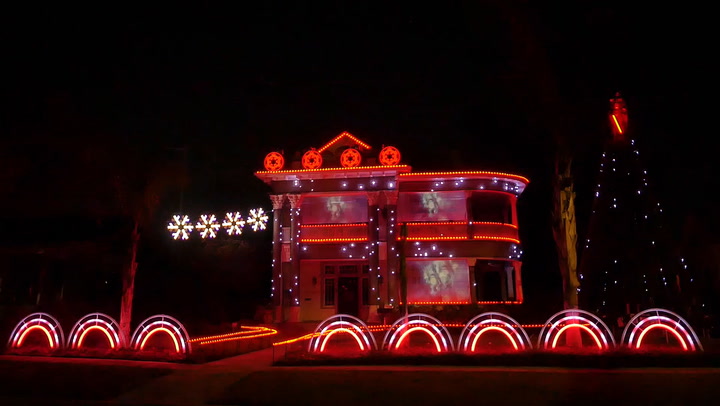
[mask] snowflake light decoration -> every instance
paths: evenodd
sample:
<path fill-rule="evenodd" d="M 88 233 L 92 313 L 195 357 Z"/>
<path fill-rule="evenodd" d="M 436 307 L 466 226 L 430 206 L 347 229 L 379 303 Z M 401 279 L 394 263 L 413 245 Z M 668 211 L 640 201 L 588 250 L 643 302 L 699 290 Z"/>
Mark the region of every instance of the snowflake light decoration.
<path fill-rule="evenodd" d="M 240 212 L 232 212 L 230 213 L 226 213 L 226 216 L 222 224 L 223 228 L 225 228 L 229 236 L 230 235 L 241 235 L 244 227 L 246 223 L 242 216 Z"/>
<path fill-rule="evenodd" d="M 217 236 L 217 232 L 220 228 L 220 224 L 218 223 L 215 214 L 209 215 L 201 215 L 200 219 L 197 223 L 195 227 L 198 232 L 200 232 L 202 238 L 214 238 Z"/>
<path fill-rule="evenodd" d="M 268 220 L 268 216 L 265 213 L 262 208 L 252 209 L 251 208 L 249 216 L 246 223 L 252 227 L 253 231 L 264 230 L 266 229 L 266 224 Z"/>
<path fill-rule="evenodd" d="M 178 215 L 173 215 L 173 221 L 169 223 L 168 229 L 172 234 L 174 240 L 180 239 L 185 240 L 189 239 L 189 236 L 193 229 L 193 225 L 191 224 L 187 215 L 182 216 Z"/>

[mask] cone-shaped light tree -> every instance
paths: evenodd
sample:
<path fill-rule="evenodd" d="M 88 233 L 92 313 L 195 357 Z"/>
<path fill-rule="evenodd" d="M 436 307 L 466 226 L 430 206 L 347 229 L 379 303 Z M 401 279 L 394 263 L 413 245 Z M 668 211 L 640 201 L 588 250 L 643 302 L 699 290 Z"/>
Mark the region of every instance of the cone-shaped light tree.
<path fill-rule="evenodd" d="M 582 307 L 612 320 L 652 307 L 661 307 L 687 313 L 687 295 L 693 288 L 694 279 L 685 260 L 673 246 L 663 219 L 663 207 L 652 192 L 649 173 L 643 164 L 641 152 L 628 124 L 628 110 L 625 102 L 618 92 L 611 100 L 608 116 L 611 135 L 606 141 L 600 162 L 599 172 L 587 236 L 582 242 L 582 259 L 579 271 L 581 286 L 580 298 Z"/>

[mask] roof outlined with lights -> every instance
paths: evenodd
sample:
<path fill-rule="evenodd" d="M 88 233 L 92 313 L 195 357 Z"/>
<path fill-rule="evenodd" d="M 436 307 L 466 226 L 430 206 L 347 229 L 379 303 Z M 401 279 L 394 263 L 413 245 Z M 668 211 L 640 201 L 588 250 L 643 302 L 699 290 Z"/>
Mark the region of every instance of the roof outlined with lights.
<path fill-rule="evenodd" d="M 383 145 L 379 151 L 374 151 L 371 146 L 348 132 L 342 132 L 319 148 L 310 148 L 303 152 L 302 159 L 295 159 L 288 167 L 286 159 L 281 152 L 272 151 L 265 158 L 265 170 L 257 171 L 255 175 L 268 184 L 275 181 L 287 181 L 321 179 L 345 179 L 371 177 L 397 177 L 398 182 L 432 181 L 482 180 L 509 183 L 516 193 L 521 193 L 530 181 L 525 177 L 509 173 L 486 171 L 412 172 L 411 166 L 402 163 L 402 156 L 397 147 Z"/>

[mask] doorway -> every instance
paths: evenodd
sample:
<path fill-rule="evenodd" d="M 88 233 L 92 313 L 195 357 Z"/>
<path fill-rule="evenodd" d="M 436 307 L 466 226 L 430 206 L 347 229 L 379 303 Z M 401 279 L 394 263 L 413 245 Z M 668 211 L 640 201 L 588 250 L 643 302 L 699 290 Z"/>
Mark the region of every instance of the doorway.
<path fill-rule="evenodd" d="M 355 316 L 359 316 L 359 294 L 358 277 L 340 277 L 338 280 L 338 297 L 337 312 L 341 314 L 346 314 Z"/>
<path fill-rule="evenodd" d="M 481 301 L 502 301 L 502 283 L 501 276 L 499 272 L 486 272 L 482 274 L 481 287 Z"/>
<path fill-rule="evenodd" d="M 485 261 L 477 260 L 474 268 L 476 287 L 476 295 L 477 301 L 500 301 L 507 300 L 507 291 L 503 274 L 505 270 L 503 261 Z"/>

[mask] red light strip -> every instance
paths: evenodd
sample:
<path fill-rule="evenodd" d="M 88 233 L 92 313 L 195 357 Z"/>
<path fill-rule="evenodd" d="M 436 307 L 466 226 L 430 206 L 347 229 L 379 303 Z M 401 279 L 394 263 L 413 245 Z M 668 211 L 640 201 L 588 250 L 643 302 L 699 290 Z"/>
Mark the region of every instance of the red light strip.
<path fill-rule="evenodd" d="M 469 240 L 468 237 L 464 236 L 435 236 L 431 237 L 408 237 L 403 240 L 409 241 L 422 241 L 445 240 Z M 403 238 L 402 237 L 398 237 L 397 240 L 402 242 Z"/>
<path fill-rule="evenodd" d="M 371 149 L 370 145 L 366 144 L 351 134 L 347 132 L 343 132 L 319 149 L 317 151 L 321 153 L 336 143 L 343 138 L 346 137 L 366 149 Z"/>
<path fill-rule="evenodd" d="M 279 342 L 273 343 L 273 346 L 277 346 L 291 344 L 302 341 L 306 341 L 318 336 L 326 335 L 330 334 L 333 330 L 329 330 L 324 333 L 311 333 L 301 336 Z M 371 332 L 387 331 L 394 326 L 388 325 L 374 325 L 368 326 L 367 330 Z M 467 326 L 466 324 L 458 323 L 449 323 L 445 324 L 432 324 L 439 327 L 454 328 L 463 328 Z M 511 325 L 512 327 L 533 328 L 551 327 L 551 324 L 528 324 L 526 325 Z M 578 325 L 589 326 L 590 324 L 586 323 L 580 324 L 571 323 L 571 325 Z M 561 324 L 558 326 L 565 326 L 565 324 Z M 469 326 L 474 327 L 474 324 Z M 399 326 L 395 326 L 397 329 Z"/>
<path fill-rule="evenodd" d="M 255 174 L 285 174 L 308 173 L 320 172 L 339 171 L 359 171 L 373 169 L 410 169 L 409 165 L 376 165 L 374 166 L 341 167 L 324 168 L 310 169 L 287 170 L 271 171 L 259 171 Z"/>
<path fill-rule="evenodd" d="M 414 301 L 406 303 L 409 305 L 468 305 L 472 303 L 469 301 Z M 479 301 L 475 303 L 478 304 L 522 304 L 522 301 Z M 401 305 L 404 303 L 400 302 L 399 304 Z"/>
<path fill-rule="evenodd" d="M 368 237 L 358 237 L 356 238 L 332 238 L 310 239 L 301 239 L 300 242 L 305 243 L 324 243 L 329 242 L 327 243 L 348 242 L 364 242 L 368 241 Z"/>
<path fill-rule="evenodd" d="M 446 221 L 444 222 L 415 222 L 399 223 L 411 226 L 431 226 L 454 225 L 476 225 L 474 224 L 483 225 L 490 225 L 505 226 L 517 229 L 518 227 L 514 224 L 498 222 L 490 222 L 480 221 L 476 222 L 450 221 Z"/>
<path fill-rule="evenodd" d="M 274 329 L 265 327 L 256 326 L 254 327 L 243 327 L 249 330 L 241 332 L 199 338 L 191 340 L 191 342 L 199 342 L 199 345 L 205 345 L 233 341 L 270 336 L 278 334 L 278 331 Z"/>
<path fill-rule="evenodd" d="M 521 181 L 527 184 L 531 181 L 523 176 L 506 173 L 487 171 L 452 171 L 450 172 L 426 172 L 410 173 L 400 174 L 399 177 L 428 176 L 453 176 L 476 175 L 483 175 L 499 177 L 503 177 Z"/>
<path fill-rule="evenodd" d="M 263 331 L 267 329 L 266 327 L 250 326 L 243 326 L 243 331 L 236 332 L 217 335 L 194 338 L 189 340 L 190 343 L 211 340 L 243 335 L 252 334 L 256 333 L 259 331 Z"/>
<path fill-rule="evenodd" d="M 509 237 L 491 236 L 479 235 L 475 235 L 472 239 L 462 236 L 444 236 L 422 237 L 408 237 L 403 240 L 410 241 L 430 241 L 453 240 L 465 240 L 469 241 L 476 240 L 484 240 L 501 241 L 512 242 L 517 244 L 521 243 L 519 239 Z M 397 240 L 402 242 L 403 238 L 402 237 L 398 237 Z"/>
<path fill-rule="evenodd" d="M 616 126 L 617 129 L 620 134 L 623 134 L 623 131 L 615 115 L 613 113 L 612 117 Z"/>
<path fill-rule="evenodd" d="M 349 223 L 347 224 L 305 224 L 301 225 L 301 228 L 324 228 L 345 227 L 366 227 L 369 225 L 366 223 Z"/>
<path fill-rule="evenodd" d="M 253 335 L 237 337 L 226 338 L 222 339 L 214 340 L 200 342 L 199 345 L 205 345 L 219 343 L 224 342 L 241 340 L 255 338 L 270 336 L 278 334 L 277 330 L 271 329 L 267 329 L 271 331 L 269 331 Z"/>
<path fill-rule="evenodd" d="M 515 238 L 505 237 L 493 236 L 475 235 L 472 239 L 479 240 L 489 240 L 504 241 L 513 242 L 519 245 L 520 241 L 520 240 Z"/>

